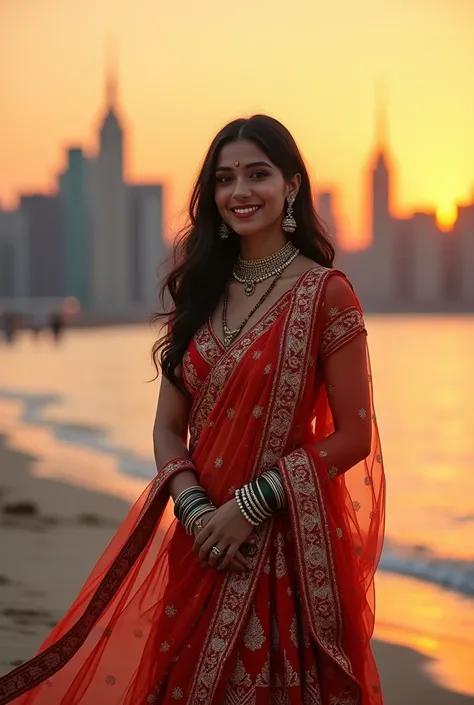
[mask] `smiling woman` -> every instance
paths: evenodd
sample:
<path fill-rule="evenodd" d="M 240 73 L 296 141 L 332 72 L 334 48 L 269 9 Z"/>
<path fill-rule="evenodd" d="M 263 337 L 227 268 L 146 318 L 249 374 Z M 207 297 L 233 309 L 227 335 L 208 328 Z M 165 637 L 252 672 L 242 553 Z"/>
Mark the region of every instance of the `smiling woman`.
<path fill-rule="evenodd" d="M 385 491 L 384 472 L 375 415 L 363 317 L 358 300 L 344 275 L 332 268 L 333 250 L 314 212 L 308 175 L 295 142 L 284 126 L 269 117 L 258 116 L 226 125 L 212 143 L 191 199 L 190 222 L 177 249 L 178 262 L 164 284 L 174 303 L 166 317 L 167 330 L 154 347 L 155 362 L 163 373 L 154 426 L 154 443 L 157 474 L 105 551 L 71 609 L 46 640 L 37 656 L 0 680 L 0 705 L 14 701 L 18 705 L 171 705 L 177 701 L 191 705 L 382 705 L 380 684 L 370 645 L 374 622 L 373 579 L 382 547 Z M 174 502 L 175 521 L 165 512 L 170 497 Z"/>

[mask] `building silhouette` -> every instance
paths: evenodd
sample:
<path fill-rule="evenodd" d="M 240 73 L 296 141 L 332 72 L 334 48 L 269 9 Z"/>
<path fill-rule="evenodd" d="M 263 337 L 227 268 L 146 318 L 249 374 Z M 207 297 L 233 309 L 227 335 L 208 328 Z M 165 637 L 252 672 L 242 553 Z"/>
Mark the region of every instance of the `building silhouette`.
<path fill-rule="evenodd" d="M 415 212 L 410 217 L 400 218 L 395 216 L 396 208 L 393 192 L 394 170 L 388 147 L 386 106 L 379 94 L 376 109 L 374 149 L 369 162 L 368 178 L 370 229 L 371 241 L 368 247 L 360 251 L 341 253 L 336 261 L 352 280 L 366 310 L 370 312 L 427 312 L 474 311 L 474 203 L 459 206 L 457 222 L 450 233 L 441 232 L 435 212 Z"/>

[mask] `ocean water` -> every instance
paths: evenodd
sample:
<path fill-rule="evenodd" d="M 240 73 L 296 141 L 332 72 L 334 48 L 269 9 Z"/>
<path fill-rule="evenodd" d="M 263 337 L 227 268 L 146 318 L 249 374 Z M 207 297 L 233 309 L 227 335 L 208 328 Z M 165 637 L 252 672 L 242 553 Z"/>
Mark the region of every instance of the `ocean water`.
<path fill-rule="evenodd" d="M 377 636 L 414 647 L 431 657 L 433 676 L 461 692 L 474 693 L 474 677 L 471 665 L 474 659 L 474 346 L 474 317 L 368 316 L 367 323 L 374 380 L 377 417 L 381 433 L 387 479 L 387 536 L 378 579 Z M 0 345 L 0 432 L 7 432 L 14 446 L 37 456 L 36 473 L 66 477 L 72 482 L 103 489 L 133 499 L 154 473 L 151 434 L 158 388 L 149 356 L 154 334 L 146 325 L 69 331 L 57 347 L 47 336 L 34 342 L 25 331 L 14 346 Z"/>

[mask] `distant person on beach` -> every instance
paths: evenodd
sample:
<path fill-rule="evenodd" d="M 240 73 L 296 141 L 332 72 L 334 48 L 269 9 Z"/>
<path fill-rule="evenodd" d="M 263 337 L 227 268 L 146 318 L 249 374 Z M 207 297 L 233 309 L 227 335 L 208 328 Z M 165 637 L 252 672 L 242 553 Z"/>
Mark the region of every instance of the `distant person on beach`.
<path fill-rule="evenodd" d="M 58 343 L 62 336 L 64 329 L 64 322 L 61 313 L 57 312 L 51 314 L 49 323 L 50 329 L 54 339 Z"/>
<path fill-rule="evenodd" d="M 5 341 L 9 344 L 13 344 L 15 340 L 17 329 L 17 319 L 14 313 L 8 312 L 3 313 L 3 330 Z"/>
<path fill-rule="evenodd" d="M 374 407 L 364 319 L 358 299 L 344 274 L 333 268 L 334 250 L 315 212 L 307 169 L 292 137 L 284 126 L 266 115 L 232 121 L 217 134 L 208 151 L 191 198 L 189 223 L 175 247 L 175 266 L 162 287 L 173 303 L 171 312 L 155 316 L 165 327 L 153 349 L 153 360 L 162 377 L 153 434 L 157 474 L 105 550 L 72 607 L 43 644 L 38 655 L 0 679 L 0 705 L 175 705 L 382 705 L 379 677 L 370 646 L 374 623 L 374 576 L 382 548 L 385 507 L 385 479 Z M 170 498 L 174 504 L 174 517 L 167 509 Z"/>

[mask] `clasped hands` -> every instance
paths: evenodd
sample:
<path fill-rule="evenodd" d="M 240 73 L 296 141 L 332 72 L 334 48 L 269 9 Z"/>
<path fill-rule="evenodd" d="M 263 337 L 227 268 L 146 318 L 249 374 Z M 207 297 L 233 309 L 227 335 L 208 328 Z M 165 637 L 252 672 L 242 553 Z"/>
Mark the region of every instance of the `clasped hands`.
<path fill-rule="evenodd" d="M 244 543 L 253 543 L 252 539 L 248 540 L 254 528 L 244 517 L 234 498 L 217 509 L 209 512 L 202 517 L 202 531 L 195 530 L 195 542 L 192 550 L 194 554 L 198 554 L 202 564 L 222 570 L 228 569 L 241 572 L 251 570 L 251 565 L 240 550 Z M 213 546 L 217 549 L 212 552 Z"/>

